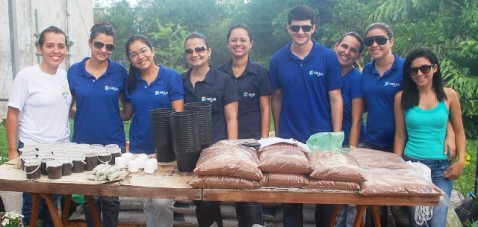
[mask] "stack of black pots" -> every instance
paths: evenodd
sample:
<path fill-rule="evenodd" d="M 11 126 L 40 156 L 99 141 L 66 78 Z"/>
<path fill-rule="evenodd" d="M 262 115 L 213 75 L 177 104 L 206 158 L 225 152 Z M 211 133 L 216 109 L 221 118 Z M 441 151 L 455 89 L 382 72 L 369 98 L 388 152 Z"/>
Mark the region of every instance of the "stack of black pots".
<path fill-rule="evenodd" d="M 200 154 L 201 150 L 199 140 L 198 125 L 197 123 L 199 118 L 197 113 L 199 112 L 195 111 L 186 110 L 182 112 L 177 112 L 171 113 L 171 125 L 173 141 L 173 146 L 174 152 L 176 156 L 177 166 L 178 170 L 182 172 L 190 172 L 194 170 L 195 166 Z"/>
<path fill-rule="evenodd" d="M 168 108 L 158 108 L 150 111 L 151 126 L 153 143 L 154 143 L 157 160 L 159 162 L 170 162 L 175 160 L 175 156 L 173 148 L 173 141 L 172 136 L 171 123 L 170 119 L 171 113 L 175 113 L 174 109 Z"/>
<path fill-rule="evenodd" d="M 210 103 L 202 102 L 194 102 L 190 103 L 186 103 L 185 105 L 185 109 L 187 110 L 196 111 L 198 112 L 198 119 L 197 123 L 198 127 L 199 139 L 200 145 L 202 149 L 209 147 L 211 144 L 212 129 L 211 116 L 211 105 Z"/>

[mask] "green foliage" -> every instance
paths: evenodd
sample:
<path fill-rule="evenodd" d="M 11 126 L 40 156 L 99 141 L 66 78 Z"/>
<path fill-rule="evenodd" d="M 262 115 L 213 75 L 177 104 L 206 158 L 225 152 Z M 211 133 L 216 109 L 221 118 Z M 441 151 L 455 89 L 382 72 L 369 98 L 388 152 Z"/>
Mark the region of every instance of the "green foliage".
<path fill-rule="evenodd" d="M 188 34 L 188 31 L 184 27 L 179 24 L 175 24 L 171 22 L 164 24 L 157 22 L 157 32 L 153 32 L 150 34 L 152 42 L 156 43 L 156 49 L 155 54 L 159 59 L 160 63 L 167 67 L 171 67 L 176 69 L 180 72 L 184 71 L 185 68 L 183 54 L 184 50 L 183 45 L 184 40 Z"/>

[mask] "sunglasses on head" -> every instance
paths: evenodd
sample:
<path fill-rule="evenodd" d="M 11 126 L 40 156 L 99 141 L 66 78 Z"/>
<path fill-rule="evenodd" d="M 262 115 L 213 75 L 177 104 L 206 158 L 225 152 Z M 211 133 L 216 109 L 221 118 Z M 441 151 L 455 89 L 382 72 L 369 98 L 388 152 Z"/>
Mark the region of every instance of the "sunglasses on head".
<path fill-rule="evenodd" d="M 93 44 L 93 46 L 97 49 L 101 49 L 105 46 L 106 46 L 106 50 L 109 51 L 113 51 L 115 49 L 115 45 L 113 44 L 104 44 L 104 43 L 99 41 L 95 41 Z"/>
<path fill-rule="evenodd" d="M 383 45 L 389 40 L 391 40 L 388 37 L 381 35 L 377 36 L 374 36 L 366 37 L 364 41 L 364 44 L 368 47 L 372 46 L 375 41 L 378 45 Z"/>
<path fill-rule="evenodd" d="M 411 76 L 415 76 L 417 75 L 419 70 L 423 73 L 421 74 L 425 74 L 429 73 L 434 65 L 433 64 L 431 65 L 422 65 L 419 67 L 410 67 L 409 71 L 411 75 Z"/>
<path fill-rule="evenodd" d="M 307 32 L 311 31 L 312 27 L 312 25 L 305 25 L 301 26 L 297 25 L 290 25 L 290 30 L 293 32 L 299 32 L 299 31 L 301 28 L 303 32 Z"/>
<path fill-rule="evenodd" d="M 195 52 L 199 54 L 204 52 L 209 48 L 207 48 L 203 46 L 201 47 L 195 47 L 194 49 L 192 48 L 185 49 L 184 53 L 187 55 L 190 55 L 194 53 Z"/>

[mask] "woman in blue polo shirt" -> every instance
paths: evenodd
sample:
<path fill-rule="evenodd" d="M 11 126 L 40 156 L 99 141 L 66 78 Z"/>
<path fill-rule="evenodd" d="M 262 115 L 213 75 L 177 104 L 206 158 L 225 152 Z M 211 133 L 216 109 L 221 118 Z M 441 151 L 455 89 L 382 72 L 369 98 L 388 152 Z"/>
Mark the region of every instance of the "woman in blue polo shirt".
<path fill-rule="evenodd" d="M 185 103 L 196 102 L 207 102 L 211 103 L 212 137 L 212 144 L 221 140 L 228 139 L 238 139 L 238 123 L 237 119 L 238 113 L 238 102 L 239 98 L 235 84 L 229 75 L 216 69 L 212 68 L 209 64 L 212 50 L 209 45 L 207 39 L 203 34 L 197 33 L 191 33 L 186 39 L 184 44 L 186 60 L 192 67 L 183 74 L 183 84 L 185 91 Z M 215 221 L 218 226 L 222 226 L 222 217 L 220 209 L 220 202 L 212 201 L 195 201 L 196 209 L 196 215 L 198 219 L 198 223 L 200 227 L 210 227 Z"/>
<path fill-rule="evenodd" d="M 130 62 L 130 66 L 128 75 L 127 100 L 132 105 L 127 105 L 124 111 L 125 121 L 132 117 L 129 134 L 130 144 L 129 152 L 134 153 L 142 153 L 151 154 L 155 153 L 155 147 L 152 140 L 150 110 L 161 108 L 172 108 L 178 112 L 183 110 L 184 106 L 184 90 L 181 75 L 173 69 L 167 68 L 162 65 L 156 65 L 154 61 L 155 49 L 152 45 L 151 41 L 145 36 L 141 35 L 133 35 L 127 41 L 125 47 L 126 54 Z M 144 203 L 144 212 L 146 216 L 146 222 L 147 226 L 173 226 L 173 212 L 171 208 L 175 201 L 163 199 L 147 199 Z"/>
<path fill-rule="evenodd" d="M 74 127 L 73 142 L 80 143 L 108 145 L 106 144 L 116 144 L 121 147 L 125 147 L 125 135 L 123 123 L 120 114 L 119 102 L 123 99 L 127 75 L 126 69 L 121 65 L 111 60 L 110 57 L 115 47 L 115 32 L 111 24 L 104 22 L 93 25 L 90 32 L 89 45 L 91 51 L 91 57 L 86 57 L 82 61 L 71 66 L 68 72 L 68 80 L 73 99 L 73 103 L 76 103 L 76 114 L 72 104 L 72 115 L 74 115 Z M 117 226 L 119 211 L 119 201 L 118 197 L 109 197 L 101 196 L 95 198 L 99 213 L 102 212 L 102 221 L 104 226 Z M 85 214 L 86 220 L 89 226 L 93 225 L 87 202 L 85 204 Z"/>
<path fill-rule="evenodd" d="M 254 139 L 267 138 L 269 134 L 270 124 L 270 95 L 272 91 L 268 77 L 268 70 L 262 66 L 250 60 L 249 56 L 249 52 L 253 45 L 253 41 L 251 36 L 251 32 L 248 26 L 244 24 L 235 24 L 229 30 L 227 36 L 227 46 L 231 55 L 231 60 L 218 68 L 221 71 L 228 73 L 235 83 L 240 97 L 238 119 L 239 139 L 243 139 L 254 138 Z M 247 227 L 256 224 L 263 225 L 262 216 L 262 210 L 259 203 L 251 203 L 239 202 L 235 204 L 239 227 Z"/>
<path fill-rule="evenodd" d="M 343 114 L 342 129 L 344 132 L 344 138 L 343 147 L 348 147 L 353 148 L 357 147 L 363 134 L 362 120 L 363 110 L 362 83 L 362 76 L 359 70 L 359 66 L 358 61 L 364 48 L 362 38 L 355 32 L 348 32 L 343 35 L 335 45 L 334 47 L 337 58 L 341 67 L 342 77 L 342 82 L 343 86 L 341 91 L 343 100 Z M 356 207 L 353 205 L 342 205 L 339 210 L 335 227 L 343 227 L 352 226 L 356 215 Z"/>
<path fill-rule="evenodd" d="M 394 111 L 393 107 L 395 94 L 402 89 L 402 85 L 403 67 L 404 59 L 392 53 L 392 49 L 394 42 L 392 30 L 386 23 L 379 22 L 369 25 L 366 30 L 364 42 L 368 52 L 373 61 L 365 65 L 363 72 L 362 91 L 365 102 L 367 115 L 366 126 L 366 131 L 364 141 L 364 147 L 387 152 L 393 152 L 393 147 L 395 128 L 394 115 Z M 391 209 L 397 227 L 402 226 L 413 226 L 413 219 L 408 208 L 401 206 L 392 206 Z M 380 223 L 385 227 L 387 223 L 388 206 L 382 206 L 381 211 Z"/>

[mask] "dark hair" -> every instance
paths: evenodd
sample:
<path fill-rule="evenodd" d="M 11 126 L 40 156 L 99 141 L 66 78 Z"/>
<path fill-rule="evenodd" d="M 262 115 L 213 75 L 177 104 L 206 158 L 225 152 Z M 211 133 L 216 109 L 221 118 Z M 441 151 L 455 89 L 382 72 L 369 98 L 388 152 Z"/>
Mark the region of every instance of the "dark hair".
<path fill-rule="evenodd" d="M 130 62 L 130 64 L 128 74 L 128 90 L 135 90 L 136 88 L 137 82 L 135 77 L 138 70 L 131 62 L 130 55 L 130 46 L 133 42 L 138 41 L 139 41 L 147 45 L 150 49 L 151 50 L 153 49 L 153 45 L 150 39 L 147 37 L 143 35 L 139 34 L 136 34 L 129 37 L 125 45 L 125 51 L 126 55 Z"/>
<path fill-rule="evenodd" d="M 184 44 L 190 39 L 195 39 L 195 38 L 204 40 L 207 48 L 209 48 L 209 44 L 208 40 L 206 36 L 198 32 L 191 32 L 186 38 L 184 42 Z"/>
<path fill-rule="evenodd" d="M 365 35 L 367 35 L 369 31 L 375 29 L 379 29 L 385 31 L 387 34 L 388 38 L 393 38 L 393 34 L 392 30 L 389 25 L 385 24 L 387 23 L 380 22 L 376 22 L 369 25 L 366 30 Z"/>
<path fill-rule="evenodd" d="M 250 29 L 246 24 L 242 23 L 237 23 L 239 24 L 236 24 L 230 27 L 228 32 L 227 35 L 227 39 L 228 41 L 233 30 L 238 29 L 243 29 L 248 33 L 246 34 L 250 37 L 249 38 L 251 42 L 253 40 L 252 35 L 252 33 Z"/>
<path fill-rule="evenodd" d="M 115 41 L 115 31 L 112 25 L 108 22 L 101 22 L 94 25 L 93 26 L 90 31 L 90 36 L 89 40 L 91 41 L 95 39 L 97 35 L 101 33 L 106 35 L 108 36 L 112 36 L 114 39 Z"/>
<path fill-rule="evenodd" d="M 309 7 L 305 5 L 298 5 L 300 6 L 296 6 L 289 11 L 288 16 L 288 24 L 289 24 L 294 20 L 300 21 L 307 20 L 311 20 L 311 24 L 314 25 L 316 22 L 316 15 L 314 11 Z"/>
<path fill-rule="evenodd" d="M 359 57 L 361 56 L 359 55 L 363 52 L 364 46 L 364 44 L 362 39 L 360 35 L 356 32 L 348 32 L 344 34 L 340 37 L 340 38 L 337 43 L 340 44 L 343 40 L 345 37 L 350 36 L 354 38 L 358 41 L 360 46 L 358 50 L 359 51 L 358 56 Z M 354 61 L 353 64 L 354 67 L 359 68 L 361 67 L 359 63 L 360 62 Z"/>
<path fill-rule="evenodd" d="M 60 34 L 64 35 L 65 39 L 65 46 L 67 42 L 67 40 L 66 35 L 63 30 L 55 26 L 49 26 L 48 28 L 44 29 L 41 33 L 37 42 L 37 45 L 41 47 L 42 47 L 45 41 L 45 37 L 47 33 L 53 33 Z"/>
<path fill-rule="evenodd" d="M 404 63 L 403 74 L 403 92 L 401 100 L 402 107 L 405 111 L 419 104 L 419 96 L 418 89 L 416 83 L 412 79 L 410 74 L 410 70 L 411 64 L 415 59 L 420 58 L 425 58 L 429 60 L 431 64 L 436 65 L 437 71 L 433 75 L 432 85 L 437 97 L 438 101 L 442 101 L 447 98 L 443 86 L 443 79 L 441 74 L 439 62 L 437 57 L 430 49 L 424 48 L 418 48 L 411 51 L 407 56 Z"/>
<path fill-rule="evenodd" d="M 338 43 L 341 43 L 345 37 L 350 36 L 354 38 L 358 41 L 360 45 L 359 50 L 359 54 L 363 52 L 364 46 L 363 40 L 362 39 L 360 35 L 356 32 L 348 32 L 344 34 L 343 34 L 338 41 Z"/>

